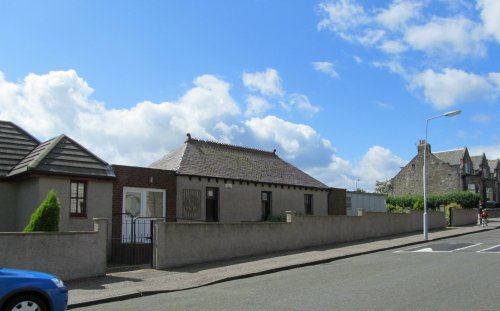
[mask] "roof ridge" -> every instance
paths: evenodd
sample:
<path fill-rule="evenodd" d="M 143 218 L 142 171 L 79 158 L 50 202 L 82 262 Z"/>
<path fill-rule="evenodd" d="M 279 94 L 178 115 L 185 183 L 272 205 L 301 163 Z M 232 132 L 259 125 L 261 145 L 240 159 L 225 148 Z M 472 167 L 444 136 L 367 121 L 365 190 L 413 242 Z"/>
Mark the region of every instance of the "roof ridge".
<path fill-rule="evenodd" d="M 228 144 L 214 141 L 197 139 L 193 138 L 188 134 L 188 138 L 186 142 L 188 143 L 192 142 L 197 143 L 201 143 L 213 145 L 220 147 L 228 148 L 229 149 L 239 151 L 245 151 L 269 155 L 273 155 L 277 156 L 276 153 L 276 148 L 272 151 L 268 151 L 260 149 L 247 147 Z"/>
<path fill-rule="evenodd" d="M 52 140 L 49 144 L 33 161 L 33 162 L 29 164 L 27 169 L 30 170 L 28 169 L 36 168 L 40 162 L 44 159 L 65 136 L 64 134 L 63 134 L 51 139 Z"/>
<path fill-rule="evenodd" d="M 433 154 L 440 153 L 450 152 L 455 151 L 465 151 L 466 147 L 461 148 L 447 150 L 434 152 L 433 153 Z"/>

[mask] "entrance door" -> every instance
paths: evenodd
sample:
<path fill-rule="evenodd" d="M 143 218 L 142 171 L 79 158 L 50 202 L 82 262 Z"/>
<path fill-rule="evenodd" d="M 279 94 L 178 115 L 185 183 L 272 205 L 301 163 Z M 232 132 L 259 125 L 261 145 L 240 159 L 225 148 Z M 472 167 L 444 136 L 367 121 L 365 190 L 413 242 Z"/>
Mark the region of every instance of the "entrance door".
<path fill-rule="evenodd" d="M 131 231 L 131 234 L 123 236 L 124 242 L 130 242 L 133 238 L 136 242 L 147 243 L 151 243 L 151 223 L 150 218 L 165 218 L 165 190 L 157 189 L 152 189 L 130 188 L 126 188 L 124 188 L 124 200 L 122 222 L 123 227 L 122 232 Z M 132 230 L 130 230 L 130 226 L 133 226 Z"/>
<path fill-rule="evenodd" d="M 272 196 L 272 192 L 267 191 L 263 191 L 261 194 L 262 206 L 262 220 L 267 220 L 271 217 L 272 209 L 271 211 Z"/>
<path fill-rule="evenodd" d="M 218 211 L 219 207 L 218 196 L 219 189 L 215 188 L 207 187 L 206 190 L 206 221 L 210 221 L 217 222 L 219 219 Z"/>

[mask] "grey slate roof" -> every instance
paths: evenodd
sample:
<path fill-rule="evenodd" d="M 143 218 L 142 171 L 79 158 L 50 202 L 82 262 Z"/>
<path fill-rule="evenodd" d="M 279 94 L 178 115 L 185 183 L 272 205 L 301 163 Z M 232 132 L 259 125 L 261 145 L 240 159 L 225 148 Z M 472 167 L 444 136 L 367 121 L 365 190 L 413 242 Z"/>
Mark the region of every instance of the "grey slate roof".
<path fill-rule="evenodd" d="M 473 164 L 473 168 L 475 171 L 480 170 L 480 166 L 482 163 L 483 159 L 483 155 L 478 155 L 480 156 L 472 156 L 470 157 Z"/>
<path fill-rule="evenodd" d="M 0 120 L 0 178 L 5 177 L 12 168 L 17 164 L 37 146 L 41 143 L 35 138 L 18 126 L 11 122 Z"/>
<path fill-rule="evenodd" d="M 178 175 L 199 176 L 256 182 L 307 187 L 328 189 L 326 185 L 278 157 L 275 153 L 266 151 L 189 138 L 182 146 L 150 165 L 153 168 L 168 170 L 174 170 Z"/>
<path fill-rule="evenodd" d="M 492 174 L 496 172 L 495 171 L 500 163 L 500 160 L 498 159 L 494 159 L 496 160 L 488 160 L 488 164 L 490 168 L 490 171 Z"/>
<path fill-rule="evenodd" d="M 449 151 L 437 152 L 433 153 L 438 159 L 451 165 L 460 165 L 466 149 L 462 147 L 462 149 L 451 150 Z"/>
<path fill-rule="evenodd" d="M 35 173 L 65 175 L 106 178 L 114 178 L 115 176 L 110 166 L 105 162 L 80 145 L 70 138 L 64 135 L 60 135 L 39 145 L 27 155 L 11 170 L 7 176 L 11 177 L 27 173 Z"/>

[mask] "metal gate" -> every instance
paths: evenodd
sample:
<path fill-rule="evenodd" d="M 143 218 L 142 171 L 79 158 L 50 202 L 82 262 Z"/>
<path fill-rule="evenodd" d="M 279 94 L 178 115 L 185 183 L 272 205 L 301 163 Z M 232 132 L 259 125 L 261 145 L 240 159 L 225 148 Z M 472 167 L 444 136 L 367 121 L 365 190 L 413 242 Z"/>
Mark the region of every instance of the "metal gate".
<path fill-rule="evenodd" d="M 112 224 L 111 251 L 108 261 L 108 266 L 124 266 L 152 264 L 153 250 L 152 246 L 153 236 L 153 224 L 152 219 L 159 219 L 148 217 L 134 217 L 129 213 L 113 213 Z"/>

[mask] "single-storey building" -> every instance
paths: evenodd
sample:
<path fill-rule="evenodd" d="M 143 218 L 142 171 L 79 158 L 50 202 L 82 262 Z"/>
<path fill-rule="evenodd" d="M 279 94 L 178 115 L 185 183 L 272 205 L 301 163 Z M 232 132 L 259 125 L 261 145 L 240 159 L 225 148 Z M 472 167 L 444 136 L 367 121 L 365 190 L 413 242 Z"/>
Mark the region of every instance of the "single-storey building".
<path fill-rule="evenodd" d="M 285 216 L 285 211 L 293 211 L 307 215 L 328 215 L 328 187 L 324 184 L 280 158 L 275 151 L 268 151 L 214 142 L 195 139 L 188 133 L 188 138 L 183 145 L 152 164 L 151 168 L 176 172 L 176 217 L 178 221 L 238 222 L 243 221 L 262 221 Z"/>
<path fill-rule="evenodd" d="M 42 202 L 50 190 L 56 190 L 61 206 L 60 231 L 94 230 L 93 217 L 111 219 L 111 213 L 114 173 L 109 165 L 72 139 L 64 134 L 42 143 L 30 134 L 12 122 L 0 121 L 0 232 L 11 232 L 22 231 L 28 223 L 32 213 Z"/>

